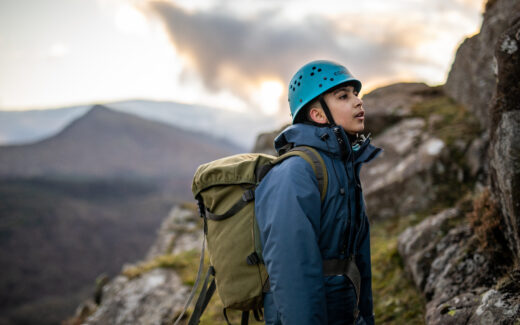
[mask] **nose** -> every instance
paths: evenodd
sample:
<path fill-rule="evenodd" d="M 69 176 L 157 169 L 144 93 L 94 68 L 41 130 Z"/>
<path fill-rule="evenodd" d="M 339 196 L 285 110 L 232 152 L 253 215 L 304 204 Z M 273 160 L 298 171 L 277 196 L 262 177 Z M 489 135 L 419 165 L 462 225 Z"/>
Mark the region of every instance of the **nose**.
<path fill-rule="evenodd" d="M 362 108 L 363 106 L 363 102 L 361 98 L 357 97 L 356 96 L 357 100 L 357 103 L 354 105 L 358 108 Z"/>

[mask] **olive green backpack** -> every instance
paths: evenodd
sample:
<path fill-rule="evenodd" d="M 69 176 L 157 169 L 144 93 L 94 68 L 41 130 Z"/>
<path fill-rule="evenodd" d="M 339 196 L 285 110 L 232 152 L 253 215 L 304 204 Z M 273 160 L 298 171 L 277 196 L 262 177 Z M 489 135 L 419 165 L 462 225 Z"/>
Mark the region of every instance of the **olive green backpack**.
<path fill-rule="evenodd" d="M 261 322 L 263 302 L 263 293 L 269 290 L 268 275 L 262 257 L 262 250 L 257 222 L 255 218 L 254 191 L 268 171 L 277 164 L 292 156 L 299 156 L 310 164 L 318 180 L 322 202 L 327 189 L 327 171 L 322 157 L 313 147 L 300 146 L 290 149 L 279 157 L 263 154 L 240 154 L 224 158 L 199 166 L 193 179 L 192 191 L 199 204 L 199 212 L 204 221 L 204 239 L 198 275 L 192 292 L 182 313 L 177 320 L 177 324 L 190 304 L 198 284 L 203 266 L 205 239 L 207 243 L 211 265 L 209 268 L 191 318 L 188 325 L 196 325 L 216 288 L 224 307 L 223 314 L 229 325 L 226 309 L 242 310 L 242 324 L 247 324 L 251 310 L 257 320 Z"/>

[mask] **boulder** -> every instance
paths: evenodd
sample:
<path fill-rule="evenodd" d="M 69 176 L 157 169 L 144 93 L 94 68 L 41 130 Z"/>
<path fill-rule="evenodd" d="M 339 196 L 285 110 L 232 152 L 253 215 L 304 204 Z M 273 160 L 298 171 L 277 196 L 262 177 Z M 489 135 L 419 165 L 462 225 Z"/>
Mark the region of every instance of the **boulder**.
<path fill-rule="evenodd" d="M 373 140 L 374 144 L 384 150 L 380 157 L 369 164 L 362 172 L 361 180 L 362 180 L 368 215 L 373 219 L 387 218 L 397 215 L 405 215 L 419 211 L 429 206 L 436 198 L 434 183 L 436 172 L 444 173 L 446 169 L 440 160 L 441 155 L 446 154 L 446 144 L 440 139 L 436 138 L 424 131 L 426 122 L 423 118 L 407 118 L 390 127 Z"/>
<path fill-rule="evenodd" d="M 402 118 L 411 116 L 411 108 L 416 104 L 433 95 L 437 95 L 441 92 L 440 88 L 432 88 L 423 83 L 396 83 L 384 87 L 378 88 L 363 96 L 363 105 L 366 112 L 366 118 L 365 133 L 371 133 L 375 135 L 379 134 L 385 129 L 401 120 Z"/>
<path fill-rule="evenodd" d="M 102 303 L 93 314 L 86 320 L 85 324 L 112 324 L 116 325 L 133 324 L 155 324 L 159 325 L 166 324 L 171 324 L 174 317 L 181 311 L 189 293 L 188 287 L 183 285 L 178 275 L 172 269 L 155 269 L 131 280 L 125 276 L 118 276 L 107 285 L 104 290 Z"/>

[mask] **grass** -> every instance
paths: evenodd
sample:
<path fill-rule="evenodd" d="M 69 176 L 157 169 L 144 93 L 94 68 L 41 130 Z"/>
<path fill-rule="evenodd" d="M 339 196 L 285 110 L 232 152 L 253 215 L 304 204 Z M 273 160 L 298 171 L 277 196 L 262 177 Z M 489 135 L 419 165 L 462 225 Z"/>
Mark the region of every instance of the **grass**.
<path fill-rule="evenodd" d="M 372 280 L 373 290 L 375 319 L 377 324 L 424 324 L 425 300 L 422 295 L 415 287 L 414 283 L 406 274 L 403 267 L 403 262 L 397 250 L 397 236 L 408 226 L 421 220 L 417 215 L 411 215 L 406 218 L 398 218 L 393 220 L 381 221 L 373 225 L 371 230 Z"/>

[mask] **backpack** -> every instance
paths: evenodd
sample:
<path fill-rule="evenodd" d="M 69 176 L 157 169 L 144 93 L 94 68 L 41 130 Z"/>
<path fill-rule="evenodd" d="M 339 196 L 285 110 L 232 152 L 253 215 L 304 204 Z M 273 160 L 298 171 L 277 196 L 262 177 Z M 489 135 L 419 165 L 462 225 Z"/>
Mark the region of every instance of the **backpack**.
<path fill-rule="evenodd" d="M 328 184 L 327 171 L 323 159 L 315 148 L 304 146 L 299 146 L 290 149 L 278 157 L 264 154 L 240 154 L 224 158 L 199 166 L 193 179 L 192 191 L 198 202 L 200 214 L 204 221 L 204 238 L 198 275 L 192 292 L 182 313 L 177 320 L 176 325 L 190 304 L 198 284 L 203 266 L 204 250 L 206 239 L 211 264 L 206 275 L 200 294 L 188 325 L 196 325 L 216 288 L 224 306 L 223 314 L 229 325 L 226 309 L 242 310 L 242 324 L 247 324 L 251 310 L 256 320 L 262 321 L 263 294 L 269 290 L 268 274 L 262 258 L 262 249 L 259 229 L 255 218 L 254 191 L 265 176 L 275 165 L 292 156 L 299 156 L 310 164 L 317 178 L 322 200 L 324 200 Z M 213 277 L 211 284 L 208 280 Z"/>

